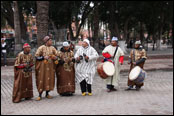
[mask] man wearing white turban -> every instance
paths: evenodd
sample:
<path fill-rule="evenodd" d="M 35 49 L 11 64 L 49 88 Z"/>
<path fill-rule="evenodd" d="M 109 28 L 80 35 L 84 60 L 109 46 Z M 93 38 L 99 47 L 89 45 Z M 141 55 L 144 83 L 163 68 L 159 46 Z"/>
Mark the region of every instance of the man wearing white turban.
<path fill-rule="evenodd" d="M 146 49 L 141 48 L 141 41 L 139 40 L 140 41 L 136 41 L 135 44 L 135 49 L 132 49 L 130 53 L 128 64 L 130 64 L 130 67 L 129 74 L 131 70 L 136 66 L 138 66 L 142 68 L 143 70 L 144 64 L 147 58 L 147 54 L 145 50 Z M 139 89 L 145 84 L 143 83 L 138 84 L 133 81 L 131 81 L 128 77 L 128 83 L 127 81 L 128 88 L 125 90 L 129 90 L 133 89 L 134 85 L 135 86 L 137 91 L 141 90 Z"/>
<path fill-rule="evenodd" d="M 75 61 L 74 57 L 74 53 L 70 48 L 70 44 L 67 42 L 63 42 L 63 46 L 60 50 L 59 52 L 58 50 L 59 58 L 59 62 L 57 66 L 56 67 L 57 84 L 57 92 L 62 96 L 69 96 L 73 95 L 74 92 L 75 94 L 75 74 L 74 65 Z"/>
<path fill-rule="evenodd" d="M 113 37 L 111 43 L 111 45 L 107 46 L 102 52 L 102 54 L 105 58 L 104 62 L 105 61 L 110 61 L 114 63 L 115 68 L 115 72 L 113 76 L 112 77 L 108 77 L 105 82 L 106 82 L 107 88 L 108 90 L 107 91 L 109 92 L 118 90 L 116 88 L 117 88 L 118 88 L 120 77 L 120 69 L 121 67 L 119 66 L 123 64 L 124 54 L 124 53 L 118 45 L 118 41 L 117 37 Z M 114 86 L 117 87 L 115 88 L 114 87 Z"/>
<path fill-rule="evenodd" d="M 88 91 L 88 95 L 92 96 L 92 91 L 91 87 L 95 73 L 96 69 L 96 61 L 99 56 L 97 52 L 94 48 L 90 46 L 90 43 L 88 39 L 84 39 L 82 45 L 77 51 L 75 55 L 76 62 L 75 67 L 75 75 L 77 80 L 80 84 L 82 95 L 83 96 L 87 95 L 86 94 L 86 88 Z"/>

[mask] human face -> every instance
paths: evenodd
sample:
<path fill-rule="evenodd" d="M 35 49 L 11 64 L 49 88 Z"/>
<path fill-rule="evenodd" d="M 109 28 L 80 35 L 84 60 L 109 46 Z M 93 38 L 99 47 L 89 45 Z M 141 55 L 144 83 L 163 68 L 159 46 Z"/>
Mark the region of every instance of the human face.
<path fill-rule="evenodd" d="M 64 45 L 64 50 L 68 51 L 69 50 L 69 46 L 67 46 L 65 47 Z"/>
<path fill-rule="evenodd" d="M 25 54 L 26 53 L 30 53 L 31 47 L 27 47 L 25 48 L 24 49 Z"/>
<path fill-rule="evenodd" d="M 82 45 L 85 49 L 88 45 L 88 43 L 84 41 L 82 44 Z"/>
<path fill-rule="evenodd" d="M 47 45 L 50 46 L 52 45 L 52 39 L 50 39 L 47 41 Z"/>
<path fill-rule="evenodd" d="M 139 44 L 135 44 L 135 47 L 136 49 L 139 48 L 140 45 Z"/>
<path fill-rule="evenodd" d="M 111 45 L 113 46 L 117 46 L 117 41 L 111 41 Z"/>
<path fill-rule="evenodd" d="M 1 42 L 4 43 L 4 40 L 2 38 Z"/>

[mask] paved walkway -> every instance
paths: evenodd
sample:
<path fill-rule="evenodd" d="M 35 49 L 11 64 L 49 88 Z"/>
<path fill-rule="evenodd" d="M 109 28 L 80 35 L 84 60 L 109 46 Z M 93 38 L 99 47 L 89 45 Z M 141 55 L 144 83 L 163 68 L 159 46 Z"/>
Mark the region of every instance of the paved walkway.
<path fill-rule="evenodd" d="M 85 115 L 96 114 L 100 115 L 109 114 L 118 115 L 123 114 L 128 115 L 132 115 L 136 114 L 141 115 L 173 115 L 173 59 L 168 59 L 166 60 L 162 59 L 157 60 L 147 60 L 145 66 L 145 70 L 147 70 L 147 77 L 145 80 L 145 84 L 139 92 L 134 90 L 130 91 L 123 91 L 127 86 L 127 81 L 128 71 L 129 67 L 125 61 L 122 67 L 119 91 L 108 93 L 107 94 L 104 81 L 96 74 L 92 88 L 93 92 L 93 96 L 81 96 L 81 92 L 80 89 L 79 84 L 76 84 L 76 92 L 74 96 L 68 97 L 62 97 L 57 94 L 56 87 L 50 94 L 55 98 L 49 99 L 44 98 L 43 100 L 39 101 L 35 101 L 38 94 L 36 87 L 34 72 L 33 73 L 33 83 L 34 97 L 32 100 L 24 101 L 16 104 L 12 102 L 12 90 L 14 78 L 13 66 L 1 67 L 1 115 L 12 114 L 20 114 L 27 115 L 25 114 L 38 115 L 45 115 L 50 114 L 55 115 L 59 114 L 76 115 L 81 114 Z"/>

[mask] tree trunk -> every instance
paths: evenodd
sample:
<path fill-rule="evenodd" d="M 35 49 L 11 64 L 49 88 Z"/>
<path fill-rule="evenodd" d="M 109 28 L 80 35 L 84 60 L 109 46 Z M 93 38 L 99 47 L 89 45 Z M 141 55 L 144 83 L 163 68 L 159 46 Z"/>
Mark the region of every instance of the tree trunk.
<path fill-rule="evenodd" d="M 119 29 L 118 24 L 119 23 L 115 22 L 114 32 L 116 32 L 115 36 L 119 38 L 120 38 L 120 33 Z"/>
<path fill-rule="evenodd" d="M 15 53 L 14 51 L 15 55 L 18 55 L 16 54 L 22 50 L 21 32 L 20 21 L 19 15 L 18 2 L 17 1 L 13 1 L 14 7 L 14 22 L 15 36 Z"/>
<path fill-rule="evenodd" d="M 140 37 L 141 43 L 144 47 L 144 41 L 143 28 L 143 24 L 144 23 L 140 22 Z"/>
<path fill-rule="evenodd" d="M 162 11 L 161 16 L 159 27 L 159 34 L 158 32 L 159 36 L 157 40 L 157 50 L 161 50 L 162 49 L 161 45 L 162 35 L 163 29 L 164 17 L 164 13 Z"/>
<path fill-rule="evenodd" d="M 48 23 L 49 15 L 48 17 L 49 5 L 49 1 L 37 1 L 37 13 L 36 17 L 37 33 L 37 43 L 38 47 L 42 45 L 43 43 L 43 39 L 47 34 L 48 36 Z"/>
<path fill-rule="evenodd" d="M 114 5 L 115 1 L 110 1 L 110 7 L 109 12 L 110 10 L 109 19 L 109 29 L 111 33 L 111 39 L 114 35 L 115 36 L 119 38 L 119 31 L 118 22 L 117 18 L 119 17 L 115 16 L 114 11 L 115 13 L 115 9 Z"/>
<path fill-rule="evenodd" d="M 20 12 L 19 10 L 20 21 L 21 35 L 22 40 L 27 39 L 30 39 L 28 38 L 27 38 L 26 34 L 27 30 L 27 27 L 24 22 L 24 17 L 21 10 Z M 28 41 L 30 40 L 26 40 Z"/>
<path fill-rule="evenodd" d="M 88 32 L 89 38 L 88 36 L 89 40 L 91 40 L 90 35 L 90 21 L 88 17 Z"/>
<path fill-rule="evenodd" d="M 70 38 L 70 39 L 74 41 L 75 39 L 71 25 L 72 22 L 70 22 L 68 28 L 69 26 Z"/>
<path fill-rule="evenodd" d="M 124 35 L 123 39 L 126 40 L 127 45 L 129 43 L 128 32 L 128 28 L 129 18 L 127 18 L 124 24 Z"/>
<path fill-rule="evenodd" d="M 12 10 L 12 6 L 10 2 L 4 1 L 4 3 L 1 3 L 1 4 L 3 8 L 3 10 L 1 7 L 1 14 L 2 12 L 1 16 L 5 17 L 5 18 L 10 26 L 14 29 L 14 11 Z"/>
<path fill-rule="evenodd" d="M 94 15 L 95 13 L 94 20 L 94 34 L 93 43 L 94 47 L 98 52 L 99 48 L 99 41 L 98 35 L 99 31 L 99 19 L 98 8 L 97 6 L 94 10 Z M 98 45 L 95 44 L 97 44 L 98 42 Z"/>
<path fill-rule="evenodd" d="M 172 22 L 171 29 L 171 34 L 172 32 L 170 39 L 171 37 L 172 47 L 173 49 L 173 24 Z"/>
<path fill-rule="evenodd" d="M 59 41 L 58 29 L 56 27 L 53 21 L 51 19 L 50 23 L 51 22 L 55 35 L 55 40 L 56 42 Z"/>

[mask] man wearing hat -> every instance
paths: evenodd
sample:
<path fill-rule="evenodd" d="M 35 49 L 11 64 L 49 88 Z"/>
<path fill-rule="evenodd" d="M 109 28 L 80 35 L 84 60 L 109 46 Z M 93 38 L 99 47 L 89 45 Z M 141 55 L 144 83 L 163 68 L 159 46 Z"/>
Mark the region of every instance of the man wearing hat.
<path fill-rule="evenodd" d="M 62 96 L 69 96 L 73 95 L 74 92 L 75 94 L 75 75 L 74 62 L 75 64 L 74 54 L 72 50 L 71 52 L 70 46 L 68 42 L 63 42 L 63 46 L 60 50 L 58 54 L 59 54 L 59 63 L 56 68 L 57 84 L 57 92 Z"/>
<path fill-rule="evenodd" d="M 57 58 L 58 54 L 56 49 L 52 45 L 52 41 L 50 37 L 49 36 L 45 36 L 43 40 L 44 40 L 44 45 L 40 46 L 37 50 L 35 54 L 36 60 L 36 64 L 35 68 L 36 74 L 36 83 L 39 94 L 39 98 L 38 96 L 36 100 L 41 100 L 43 91 L 46 91 L 46 98 L 48 98 L 49 99 L 53 97 L 49 95 L 49 92 L 54 89 L 55 83 L 55 65 Z"/>
<path fill-rule="evenodd" d="M 27 99 L 31 99 L 33 97 L 33 93 L 32 78 L 32 71 L 31 67 L 33 66 L 33 58 L 31 54 L 30 53 L 30 49 L 31 51 L 30 45 L 27 43 L 25 43 L 23 47 L 24 51 L 20 52 L 16 58 L 14 68 L 14 81 L 13 92 L 12 101 L 15 103 L 21 102 L 19 101 L 23 98 Z"/>
<path fill-rule="evenodd" d="M 82 45 L 77 51 L 75 55 L 76 62 L 75 67 L 75 75 L 77 80 L 80 84 L 82 95 L 83 96 L 85 96 L 87 91 L 88 91 L 88 95 L 91 96 L 92 94 L 92 87 L 91 89 L 92 84 L 96 69 L 96 61 L 99 56 L 97 52 L 94 48 L 90 46 L 90 43 L 88 39 L 84 39 Z"/>
<path fill-rule="evenodd" d="M 136 41 L 135 44 L 135 49 L 131 50 L 129 58 L 128 64 L 131 64 L 130 67 L 129 73 L 135 66 L 139 66 L 143 69 L 144 64 L 146 59 L 147 59 L 147 55 L 145 49 L 141 49 L 143 48 L 139 45 L 141 45 L 141 41 L 139 40 L 140 41 Z M 125 90 L 131 90 L 135 84 L 136 88 L 136 90 L 139 90 L 144 84 L 145 83 L 140 84 L 137 84 L 130 80 L 129 81 L 129 76 L 128 79 L 128 84 L 127 82 L 128 88 Z"/>
<path fill-rule="evenodd" d="M 102 52 L 102 54 L 105 58 L 104 61 L 108 61 L 113 62 L 113 63 L 115 67 L 115 72 L 113 76 L 112 77 L 108 77 L 105 82 L 106 82 L 107 91 L 109 92 L 114 91 L 116 91 L 118 87 L 119 83 L 120 75 L 120 69 L 121 67 L 119 66 L 123 64 L 124 54 L 124 53 L 118 45 L 118 39 L 117 37 L 113 37 L 111 41 L 111 45 L 110 45 L 106 47 L 105 48 Z"/>

